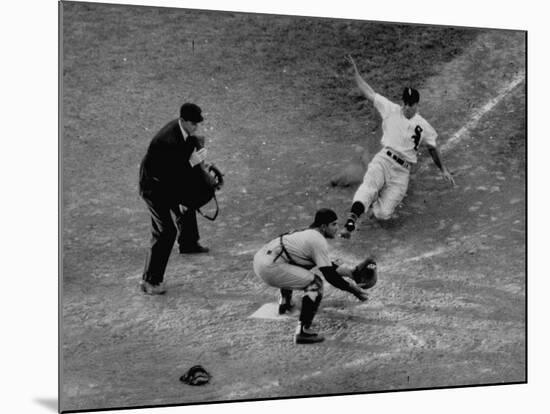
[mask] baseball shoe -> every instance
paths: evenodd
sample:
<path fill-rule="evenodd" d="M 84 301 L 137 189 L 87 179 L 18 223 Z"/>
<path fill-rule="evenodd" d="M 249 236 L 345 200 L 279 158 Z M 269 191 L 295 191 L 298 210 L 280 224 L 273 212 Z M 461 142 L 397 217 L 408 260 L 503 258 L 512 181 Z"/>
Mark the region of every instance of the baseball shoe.
<path fill-rule="evenodd" d="M 209 248 L 203 246 L 198 243 L 195 243 L 195 244 L 187 246 L 180 246 L 179 250 L 180 254 L 192 254 L 207 253 L 209 252 Z"/>
<path fill-rule="evenodd" d="M 298 332 L 295 335 L 295 344 L 305 344 L 318 343 L 324 341 L 324 336 L 307 328 L 303 326 L 299 326 Z"/>
<path fill-rule="evenodd" d="M 279 302 L 278 313 L 281 315 L 291 311 L 293 309 L 294 305 L 291 300 L 292 296 L 292 290 L 284 289 L 280 289 L 280 297 Z"/>
<path fill-rule="evenodd" d="M 344 226 L 344 228 L 340 233 L 340 237 L 347 239 L 351 238 L 351 233 L 355 230 L 356 226 L 355 227 L 355 222 L 356 221 L 351 218 L 349 218 Z"/>
<path fill-rule="evenodd" d="M 287 312 L 291 312 L 294 307 L 294 304 L 290 303 L 280 303 L 278 309 L 279 316 L 280 315 L 282 315 L 286 313 Z"/>
<path fill-rule="evenodd" d="M 146 294 L 153 295 L 161 295 L 165 293 L 166 291 L 163 281 L 158 284 L 153 284 L 144 280 L 143 279 L 140 283 L 140 290 Z"/>

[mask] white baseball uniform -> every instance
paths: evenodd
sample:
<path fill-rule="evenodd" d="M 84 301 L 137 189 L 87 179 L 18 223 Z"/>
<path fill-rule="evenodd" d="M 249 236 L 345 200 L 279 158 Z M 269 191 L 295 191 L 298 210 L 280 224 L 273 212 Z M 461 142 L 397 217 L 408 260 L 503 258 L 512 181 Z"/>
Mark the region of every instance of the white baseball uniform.
<path fill-rule="evenodd" d="M 379 112 L 382 118 L 382 127 L 383 133 L 381 141 L 383 149 L 375 155 L 369 164 L 362 183 L 357 190 L 352 201 L 361 201 L 367 210 L 372 203 L 373 213 L 378 219 L 389 219 L 397 206 L 405 196 L 408 186 L 411 165 L 417 163 L 417 151 L 422 142 L 435 148 L 436 144 L 437 134 L 435 130 L 420 114 L 416 113 L 411 119 L 407 119 L 403 114 L 401 106 L 392 102 L 383 96 L 376 94 L 373 102 L 375 107 Z"/>
<path fill-rule="evenodd" d="M 282 236 L 283 242 L 288 255 L 281 251 L 280 238 L 274 239 L 261 248 L 254 256 L 253 265 L 255 274 L 270 286 L 286 289 L 303 289 L 314 281 L 313 268 L 330 267 L 332 263 L 329 254 L 328 244 L 324 236 L 318 231 L 314 229 L 307 229 Z"/>

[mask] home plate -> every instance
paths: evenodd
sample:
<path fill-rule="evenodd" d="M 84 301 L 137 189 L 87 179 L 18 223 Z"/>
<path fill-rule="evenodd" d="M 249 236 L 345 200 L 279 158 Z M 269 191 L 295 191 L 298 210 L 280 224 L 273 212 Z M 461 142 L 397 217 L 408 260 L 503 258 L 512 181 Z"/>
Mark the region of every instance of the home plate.
<path fill-rule="evenodd" d="M 248 318 L 268 319 L 273 320 L 285 320 L 290 318 L 294 318 L 298 315 L 299 311 L 296 306 L 295 306 L 290 313 L 286 313 L 282 315 L 279 315 L 278 310 L 278 303 L 267 303 L 263 305 L 250 316 Z"/>

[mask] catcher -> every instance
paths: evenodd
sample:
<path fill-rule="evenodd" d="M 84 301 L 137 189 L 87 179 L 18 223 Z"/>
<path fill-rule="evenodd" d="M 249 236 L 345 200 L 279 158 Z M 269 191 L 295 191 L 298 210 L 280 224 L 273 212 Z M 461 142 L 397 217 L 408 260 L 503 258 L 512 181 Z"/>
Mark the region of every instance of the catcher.
<path fill-rule="evenodd" d="M 254 255 L 253 266 L 255 274 L 267 284 L 280 289 L 279 313 L 283 314 L 292 309 L 292 290 L 303 290 L 302 303 L 299 320 L 294 339 L 297 344 L 317 343 L 323 341 L 324 337 L 311 329 L 312 322 L 320 304 L 323 293 L 323 280 L 320 275 L 336 288 L 349 292 L 362 302 L 367 300 L 365 289 L 371 288 L 376 282 L 376 264 L 373 259 L 368 259 L 354 267 L 336 264 L 329 259 L 328 244 L 326 239 L 333 239 L 338 232 L 337 216 L 334 210 L 323 208 L 316 212 L 313 223 L 307 229 L 299 231 L 283 234 L 265 245 Z M 348 281 L 343 277 L 350 277 L 353 281 Z"/>

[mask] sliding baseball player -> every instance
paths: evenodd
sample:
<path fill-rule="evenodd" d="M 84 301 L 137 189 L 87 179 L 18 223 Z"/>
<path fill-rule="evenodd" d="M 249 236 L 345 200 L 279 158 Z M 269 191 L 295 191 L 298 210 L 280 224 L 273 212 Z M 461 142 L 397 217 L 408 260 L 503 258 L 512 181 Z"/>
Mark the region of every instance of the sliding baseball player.
<path fill-rule="evenodd" d="M 382 125 L 383 135 L 381 141 L 383 148 L 373 158 L 369 164 L 362 182 L 355 193 L 349 215 L 343 230 L 340 235 L 347 239 L 355 229 L 357 219 L 370 208 L 373 215 L 380 220 L 386 220 L 390 219 L 395 209 L 405 196 L 408 186 L 411 168 L 417 161 L 417 151 L 421 145 L 426 145 L 435 164 L 440 170 L 445 180 L 454 185 L 454 180 L 450 172 L 442 163 L 440 155 L 436 145 L 437 134 L 434 128 L 418 113 L 419 93 L 416 89 L 408 87 L 404 88 L 402 98 L 404 102 L 401 106 L 376 93 L 370 85 L 362 78 L 352 57 L 347 55 L 347 60 L 352 64 L 357 85 L 366 98 L 372 101 L 382 118 Z"/>

